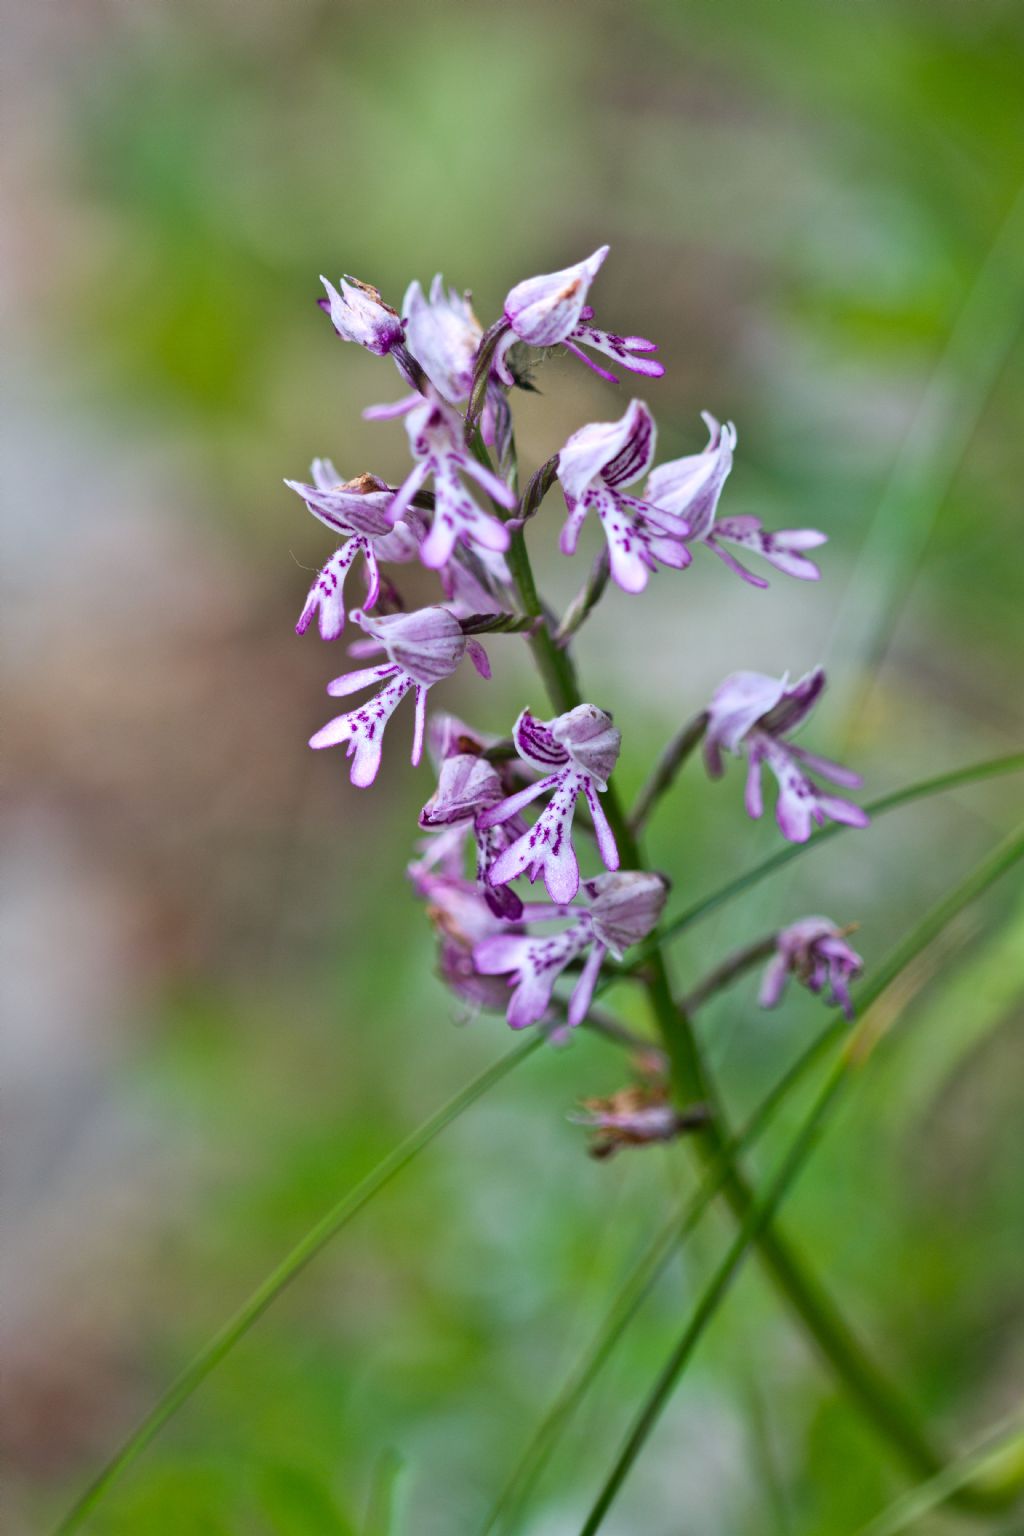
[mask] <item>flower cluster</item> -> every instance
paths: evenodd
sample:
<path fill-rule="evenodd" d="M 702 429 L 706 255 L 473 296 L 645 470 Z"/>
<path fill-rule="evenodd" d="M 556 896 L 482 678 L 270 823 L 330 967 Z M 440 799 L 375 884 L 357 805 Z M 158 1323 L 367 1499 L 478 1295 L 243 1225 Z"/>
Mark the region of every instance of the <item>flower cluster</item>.
<path fill-rule="evenodd" d="M 814 529 L 767 530 L 750 513 L 718 514 L 737 448 L 736 428 L 703 413 L 710 438 L 703 450 L 656 465 L 657 428 L 647 403 L 633 398 L 618 419 L 584 425 L 556 450 L 520 498 L 509 396 L 527 382 L 531 349 L 565 348 L 613 384 L 619 378 L 588 355 L 594 352 L 651 381 L 664 372 L 653 341 L 596 328 L 588 293 L 609 251 L 605 245 L 574 266 L 516 283 L 488 331 L 476 319 L 470 298 L 435 277 L 427 290 L 414 280 L 397 310 L 375 288 L 350 277 L 324 284 L 322 305 L 339 337 L 394 362 L 407 390 L 399 400 L 367 409 L 370 420 L 404 420 L 412 464 L 398 484 L 366 472 L 344 480 L 329 459 L 314 459 L 309 480 L 285 482 L 339 541 L 313 582 L 296 626 L 301 635 L 317 620 L 322 639 L 335 642 L 353 625 L 352 657 L 371 660 L 327 684 L 333 698 L 367 693 L 367 701 L 333 718 L 312 736 L 311 747 L 345 747 L 353 785 L 366 789 L 379 775 L 386 725 L 407 693 L 414 698 L 413 764 L 428 743 L 437 782 L 419 817 L 424 840 L 408 872 L 438 934 L 440 975 L 470 1009 L 504 1010 L 513 1029 L 540 1025 L 556 1040 L 588 1020 L 607 957 L 620 962 L 657 927 L 670 885 L 663 875 L 639 867 L 632 828 L 610 784 L 623 742 L 608 710 L 581 698 L 563 644 L 574 623 L 560 629 L 535 593 L 523 529 L 557 479 L 567 508 L 559 548 L 574 556 L 591 512 L 605 539 L 604 571 L 626 595 L 640 594 L 654 575 L 684 571 L 703 545 L 754 588 L 768 583 L 732 552 L 751 554 L 786 576 L 815 581 L 820 573 L 806 553 L 826 540 Z M 762 814 L 761 769 L 766 763 L 778 783 L 776 818 L 784 837 L 799 843 L 827 818 L 860 827 L 868 820 L 860 807 L 822 789 L 811 776 L 849 788 L 858 776 L 791 742 L 821 696 L 826 676 L 818 667 L 795 683 L 745 671 L 724 679 L 701 718 L 707 771 L 720 777 L 724 752 L 747 757 L 747 812 Z M 560 711 L 547 719 L 523 707 L 507 738 L 487 735 L 444 713 L 427 720 L 427 694 L 469 659 L 486 680 L 491 666 L 478 634 L 521 633 L 534 650 Z M 764 1006 L 776 1005 L 790 973 L 849 1011 L 848 983 L 862 963 L 826 919 L 808 918 L 783 931 L 761 989 Z M 690 1123 L 658 1086 L 587 1104 L 600 1154 L 676 1135 Z M 420 562 L 440 586 L 429 605 L 409 610 L 383 567 Z M 366 576 L 362 605 L 346 611 L 345 579 L 360 559 Z M 593 577 L 573 610 L 585 618 L 604 587 Z M 547 902 L 527 899 L 522 879 L 545 886 Z M 572 976 L 567 997 L 557 995 L 560 978 Z"/>

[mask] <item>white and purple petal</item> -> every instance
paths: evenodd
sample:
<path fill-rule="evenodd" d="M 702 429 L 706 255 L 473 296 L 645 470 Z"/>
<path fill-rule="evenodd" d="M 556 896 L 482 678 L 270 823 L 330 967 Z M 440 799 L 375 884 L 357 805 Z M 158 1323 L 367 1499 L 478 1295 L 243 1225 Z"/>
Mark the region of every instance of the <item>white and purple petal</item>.
<path fill-rule="evenodd" d="M 519 339 L 533 346 L 548 347 L 564 342 L 580 321 L 590 285 L 607 255 L 609 246 L 602 246 L 584 261 L 565 269 L 527 279 L 514 286 L 507 295 L 504 306 L 505 317 L 512 330 Z"/>

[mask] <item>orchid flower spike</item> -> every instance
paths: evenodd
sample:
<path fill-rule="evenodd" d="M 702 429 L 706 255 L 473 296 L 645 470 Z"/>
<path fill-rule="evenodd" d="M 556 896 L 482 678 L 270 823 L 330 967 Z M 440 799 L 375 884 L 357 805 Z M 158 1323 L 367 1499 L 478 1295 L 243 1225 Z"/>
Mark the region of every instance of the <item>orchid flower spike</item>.
<path fill-rule="evenodd" d="M 851 928 L 840 928 L 825 917 L 811 916 L 798 921 L 779 932 L 776 951 L 765 969 L 758 1000 L 762 1008 L 775 1008 L 780 1001 L 790 974 L 815 994 L 826 992 L 826 1000 L 840 1008 L 848 1021 L 852 1020 L 854 1012 L 848 984 L 863 971 L 863 960 L 845 940 Z"/>
<path fill-rule="evenodd" d="M 724 540 L 757 553 L 782 573 L 804 580 L 819 580 L 819 568 L 801 552 L 827 542 L 827 535 L 812 529 L 763 530 L 760 519 L 747 514 L 716 520 L 718 502 L 732 466 L 737 437 L 733 423 L 720 424 L 708 411 L 701 414 L 709 432 L 709 442 L 702 452 L 671 461 L 653 470 L 645 488 L 645 499 L 660 510 L 674 514 L 687 522 L 687 539 L 705 544 L 737 575 L 754 587 L 766 588 L 769 582 L 747 570 L 719 541 Z"/>
<path fill-rule="evenodd" d="M 479 646 L 469 644 L 457 619 L 444 607 L 428 607 L 413 613 L 388 615 L 372 618 L 357 610 L 351 616 L 387 656 L 387 663 L 344 674 L 329 684 L 326 692 L 335 697 L 345 697 L 381 682 L 385 686 L 366 704 L 333 719 L 311 737 L 310 746 L 316 749 L 345 744 L 352 760 L 351 782 L 362 789 L 373 783 L 381 763 L 383 734 L 388 721 L 407 691 L 414 690 L 416 709 L 412 764 L 420 762 L 424 733 L 426 698 L 429 688 L 455 671 L 468 649 L 476 668 L 487 677 L 486 657 Z"/>
<path fill-rule="evenodd" d="M 542 874 L 548 893 L 554 902 L 565 903 L 574 899 L 580 884 L 578 861 L 570 838 L 577 796 L 582 793 L 587 801 L 602 858 L 608 870 L 618 869 L 619 857 L 615 840 L 598 797 L 604 791 L 619 754 L 621 737 L 609 714 L 590 704 L 583 704 L 545 723 L 524 710 L 514 726 L 513 739 L 520 758 L 531 766 L 545 771 L 545 776 L 479 815 L 480 828 L 496 827 L 514 817 L 541 794 L 551 791 L 551 798 L 535 824 L 511 843 L 492 865 L 486 877 L 492 886 L 504 885 L 527 871 L 532 883 Z"/>
<path fill-rule="evenodd" d="M 831 782 L 844 787 L 859 787 L 861 776 L 829 760 L 811 753 L 785 739 L 798 729 L 811 712 L 825 687 L 825 672 L 820 666 L 789 687 L 787 675 L 780 679 L 749 671 L 738 672 L 725 679 L 711 699 L 704 742 L 706 767 L 713 778 L 723 774 L 722 748 L 747 758 L 746 812 L 756 820 L 762 815 L 761 766 L 766 762 L 778 781 L 776 818 L 783 835 L 794 843 L 808 840 L 813 823 L 822 826 L 827 818 L 859 829 L 868 825 L 868 813 L 849 801 L 821 791 L 804 772 L 805 766 Z"/>
<path fill-rule="evenodd" d="M 673 513 L 627 495 L 622 490 L 646 472 L 654 457 L 656 425 L 646 404 L 634 399 L 618 422 L 589 424 L 572 435 L 559 453 L 557 473 L 562 485 L 569 514 L 559 542 L 563 554 L 574 554 L 583 522 L 591 509 L 597 513 L 608 543 L 612 577 L 625 592 L 642 592 L 657 562 L 679 570 L 690 564 L 691 556 L 685 542 L 687 522 Z"/>
<path fill-rule="evenodd" d="M 407 509 L 404 518 L 393 524 L 388 509 L 396 493 L 383 482 L 368 473 L 344 483 L 330 460 L 316 459 L 311 466 L 312 485 L 286 479 L 285 484 L 303 498 L 310 513 L 346 540 L 319 572 L 311 588 L 295 629 L 300 636 L 307 630 L 315 614 L 319 611 L 319 630 L 323 640 L 337 639 L 345 627 L 344 583 L 349 570 L 360 553 L 365 561 L 367 589 L 363 609 L 371 609 L 378 600 L 380 585 L 378 561 L 407 562 L 415 557 L 426 530 L 425 519 L 414 509 Z"/>
<path fill-rule="evenodd" d="M 570 925 L 559 933 L 542 936 L 503 933 L 486 937 L 475 945 L 473 955 L 476 968 L 482 975 L 506 975 L 513 990 L 507 1013 L 508 1024 L 516 1030 L 541 1021 L 548 1012 L 555 982 L 572 960 L 589 951 L 567 1007 L 568 1027 L 577 1027 L 588 1013 L 601 966 L 609 950 L 619 960 L 627 948 L 645 938 L 657 924 L 667 896 L 668 883 L 657 874 L 635 871 L 602 875 L 581 885 L 587 906 L 531 904 L 523 908 L 523 918 L 531 923 L 569 919 Z"/>
<path fill-rule="evenodd" d="M 581 344 L 605 354 L 633 372 L 655 378 L 665 373 L 662 363 L 643 355 L 657 350 L 657 344 L 639 336 L 624 337 L 597 329 L 589 324 L 594 312 L 586 303 L 589 288 L 610 249 L 604 245 L 584 261 L 561 271 L 528 279 L 514 286 L 505 299 L 504 316 L 510 331 L 495 353 L 495 367 L 504 384 L 516 383 L 505 362 L 505 353 L 517 339 L 535 347 L 547 348 L 562 344 L 602 377 L 615 384 L 617 376 L 596 364 L 581 349 Z"/>
<path fill-rule="evenodd" d="M 394 521 L 404 516 L 426 481 L 433 475 L 435 504 L 432 527 L 420 549 L 423 564 L 432 569 L 442 569 L 452 557 L 457 544 L 462 543 L 492 554 L 505 552 L 511 539 L 507 527 L 495 517 L 484 512 L 465 488 L 459 475 L 471 477 L 495 503 L 511 511 L 518 502 L 514 492 L 502 479 L 478 462 L 465 446 L 463 418 L 437 394 L 429 394 L 408 413 L 407 426 L 411 450 L 417 462 L 390 505 L 390 515 Z"/>
<path fill-rule="evenodd" d="M 672 1105 L 667 1087 L 660 1084 L 636 1084 L 620 1090 L 606 1098 L 589 1098 L 582 1100 L 583 1112 L 570 1115 L 572 1122 L 591 1128 L 593 1135 L 588 1149 L 591 1156 L 598 1159 L 609 1158 L 621 1149 L 674 1140 L 685 1132 L 707 1123 L 710 1114 L 706 1105 L 697 1104 L 681 1112 Z"/>

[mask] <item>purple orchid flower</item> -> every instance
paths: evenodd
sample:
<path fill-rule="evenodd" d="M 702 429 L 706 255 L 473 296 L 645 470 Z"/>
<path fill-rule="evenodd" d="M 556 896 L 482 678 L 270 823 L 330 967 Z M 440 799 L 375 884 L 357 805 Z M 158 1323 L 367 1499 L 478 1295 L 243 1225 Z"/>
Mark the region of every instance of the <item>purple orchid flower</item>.
<path fill-rule="evenodd" d="M 403 519 L 393 524 L 388 509 L 394 497 L 394 489 L 368 473 L 344 483 L 330 460 L 316 459 L 311 466 L 312 485 L 287 479 L 284 483 L 301 496 L 310 512 L 319 520 L 347 541 L 334 553 L 319 572 L 311 588 L 295 629 L 300 636 L 307 630 L 315 614 L 319 611 L 319 631 L 325 641 L 340 637 L 346 622 L 344 583 L 349 570 L 360 553 L 364 557 L 367 589 L 363 609 L 371 609 L 378 601 L 380 586 L 378 561 L 406 562 L 415 558 L 426 529 L 425 521 L 415 509 L 408 509 Z"/>
<path fill-rule="evenodd" d="M 425 900 L 427 914 L 438 936 L 438 972 L 444 982 L 474 1013 L 483 1010 L 503 1012 L 507 1004 L 507 987 L 500 979 L 480 972 L 474 962 L 474 945 L 495 934 L 509 932 L 508 924 L 499 920 L 491 911 L 476 885 L 457 874 L 427 871 L 418 867 L 409 869 L 416 889 Z"/>
<path fill-rule="evenodd" d="M 849 983 L 863 971 L 863 960 L 845 940 L 851 929 L 838 927 L 827 918 L 813 916 L 802 919 L 782 930 L 778 935 L 776 952 L 765 969 L 758 1000 L 761 1007 L 771 1009 L 779 1004 L 790 974 L 815 994 L 822 993 L 827 987 L 826 1001 L 840 1007 L 848 1022 L 855 1014 L 849 992 Z"/>
<path fill-rule="evenodd" d="M 783 835 L 794 843 L 808 840 L 813 824 L 823 825 L 827 818 L 854 827 L 865 827 L 870 820 L 862 808 L 818 789 L 804 772 L 804 765 L 831 782 L 844 787 L 858 787 L 861 776 L 827 759 L 811 753 L 784 739 L 799 728 L 815 706 L 825 686 L 825 672 L 820 666 L 789 687 L 788 675 L 779 680 L 754 672 L 738 672 L 725 679 L 710 701 L 704 747 L 707 770 L 715 778 L 723 774 L 722 748 L 738 756 L 745 750 L 749 762 L 745 801 L 748 814 L 757 820 L 762 814 L 761 766 L 766 762 L 778 781 L 776 818 Z"/>
<path fill-rule="evenodd" d="M 505 362 L 505 353 L 517 339 L 532 346 L 546 348 L 562 344 L 607 381 L 618 383 L 617 376 L 593 362 L 581 349 L 582 344 L 609 356 L 631 371 L 655 378 L 665 373 L 660 361 L 641 355 L 657 350 L 657 344 L 638 336 L 623 337 L 590 326 L 594 311 L 585 303 L 590 286 L 610 248 L 604 245 L 582 262 L 561 271 L 531 278 L 517 284 L 506 297 L 503 314 L 510 331 L 498 346 L 493 363 L 500 379 L 510 386 L 516 383 Z"/>
<path fill-rule="evenodd" d="M 340 292 L 326 277 L 320 276 L 327 296 L 318 300 L 318 304 L 329 316 L 336 332 L 344 340 L 356 343 L 377 356 L 386 356 L 404 343 L 404 324 L 397 312 L 383 301 L 378 290 L 350 276 L 341 279 Z"/>
<path fill-rule="evenodd" d="M 451 404 L 458 404 L 468 399 L 472 387 L 475 361 L 483 330 L 473 311 L 469 293 L 461 295 L 453 288 L 446 289 L 439 273 L 432 282 L 428 299 L 418 281 L 413 281 L 406 292 L 402 312 L 405 317 L 407 342 L 413 355 L 438 393 Z"/>
<path fill-rule="evenodd" d="M 509 820 L 542 794 L 551 790 L 551 798 L 534 826 L 515 839 L 490 868 L 487 878 L 491 886 L 503 885 L 527 872 L 532 883 L 542 874 L 551 900 L 564 904 L 575 898 L 580 882 L 578 863 L 571 839 L 572 823 L 578 794 L 584 794 L 590 810 L 601 855 L 607 869 L 616 871 L 620 859 L 614 838 L 597 795 L 605 790 L 620 751 L 621 737 L 609 714 L 588 703 L 549 721 L 540 721 L 525 709 L 514 726 L 513 739 L 520 757 L 531 766 L 545 771 L 544 777 L 479 815 L 481 828 L 495 827 Z"/>
<path fill-rule="evenodd" d="M 526 829 L 521 817 L 513 816 L 496 826 L 483 825 L 484 813 L 503 802 L 509 792 L 509 786 L 496 767 L 481 756 L 483 746 L 460 733 L 449 737 L 444 746 L 437 788 L 420 813 L 419 824 L 425 830 L 461 827 L 466 834 L 472 831 L 476 845 L 476 872 L 481 894 L 495 916 L 515 921 L 522 915 L 523 903 L 509 885 L 493 886 L 487 882 L 487 873 L 496 860 Z"/>
<path fill-rule="evenodd" d="M 466 450 L 464 439 L 464 424 L 457 412 L 436 394 L 418 400 L 407 416 L 407 430 L 416 465 L 391 502 L 390 515 L 394 521 L 402 517 L 428 479 L 433 475 L 435 506 L 432 527 L 420 549 L 423 564 L 435 570 L 446 566 L 459 542 L 492 553 L 503 553 L 509 546 L 510 536 L 507 527 L 496 518 L 482 511 L 460 480 L 460 474 L 473 479 L 492 500 L 511 511 L 518 504 L 514 491 Z"/>
<path fill-rule="evenodd" d="M 477 643 L 468 642 L 457 619 L 443 607 L 428 607 L 413 613 L 387 615 L 371 618 L 356 610 L 351 617 L 389 658 L 386 663 L 345 674 L 329 684 L 326 692 L 335 697 L 345 697 L 379 682 L 385 685 L 368 703 L 335 718 L 313 735 L 309 745 L 316 749 L 345 744 L 352 760 L 351 783 L 362 788 L 372 784 L 380 767 L 384 729 L 390 717 L 407 692 L 414 690 L 416 709 L 412 764 L 420 762 L 424 732 L 426 697 L 429 688 L 455 671 L 468 649 L 480 675 L 489 676 L 485 653 Z"/>
<path fill-rule="evenodd" d="M 827 535 L 812 529 L 764 531 L 760 519 L 747 514 L 716 520 L 717 505 L 732 466 L 737 437 L 733 423 L 720 424 L 708 411 L 701 414 L 709 432 L 709 441 L 703 452 L 674 460 L 653 470 L 645 487 L 644 498 L 658 508 L 686 520 L 688 539 L 706 544 L 733 572 L 754 587 L 766 588 L 769 582 L 747 570 L 719 541 L 724 540 L 756 552 L 782 573 L 804 580 L 817 580 L 821 576 L 818 567 L 801 552 L 827 542 Z"/>
<path fill-rule="evenodd" d="M 427 297 L 417 279 L 410 284 L 403 302 L 402 314 L 404 319 L 407 348 L 438 395 L 451 405 L 460 405 L 470 397 L 476 359 L 483 331 L 472 309 L 470 293 L 460 294 L 453 288 L 446 289 L 440 273 L 434 278 Z M 504 453 L 511 422 L 509 407 L 492 371 L 481 420 L 482 436 L 488 445 L 498 444 L 499 457 Z M 384 420 L 406 415 L 422 403 L 421 386 L 415 392 L 393 403 L 368 407 L 362 414 L 366 420 Z"/>
<path fill-rule="evenodd" d="M 620 960 L 626 949 L 649 935 L 660 917 L 667 894 L 667 883 L 657 874 L 635 871 L 602 875 L 581 885 L 588 906 L 531 904 L 523 907 L 522 918 L 532 923 L 569 919 L 571 925 L 559 933 L 543 936 L 503 933 L 486 937 L 474 946 L 473 956 L 476 969 L 484 975 L 507 975 L 513 991 L 506 1016 L 511 1027 L 519 1030 L 546 1017 L 556 980 L 573 960 L 590 950 L 568 1003 L 567 1026 L 576 1027 L 587 1016 L 600 970 L 608 951 Z"/>
<path fill-rule="evenodd" d="M 622 589 L 632 594 L 642 591 L 658 562 L 678 570 L 687 567 L 692 557 L 683 540 L 688 530 L 686 521 L 672 513 L 625 494 L 622 489 L 644 475 L 653 460 L 656 434 L 654 419 L 644 403 L 634 399 L 619 422 L 589 424 L 572 435 L 559 453 L 557 473 L 562 485 L 569 514 L 559 542 L 564 554 L 574 554 L 582 525 L 591 508 L 598 514 L 608 543 L 612 576 Z"/>

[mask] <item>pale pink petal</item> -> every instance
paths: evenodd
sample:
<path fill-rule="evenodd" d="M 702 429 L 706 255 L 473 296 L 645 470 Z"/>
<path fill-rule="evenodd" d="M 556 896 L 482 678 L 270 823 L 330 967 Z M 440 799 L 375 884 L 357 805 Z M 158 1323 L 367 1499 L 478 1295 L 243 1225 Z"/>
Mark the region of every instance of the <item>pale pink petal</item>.
<path fill-rule="evenodd" d="M 327 686 L 326 692 L 333 697 L 344 697 L 361 690 L 376 682 L 386 679 L 395 675 L 399 669 L 392 663 L 387 663 L 382 665 L 358 670 L 341 676 L 331 681 Z"/>
<path fill-rule="evenodd" d="M 593 994 L 606 953 L 604 946 L 595 943 L 586 960 L 576 985 L 571 995 L 567 1012 L 567 1022 L 572 1027 L 576 1027 L 582 1023 L 586 1017 L 592 1001 Z"/>
<path fill-rule="evenodd" d="M 777 952 L 765 968 L 758 997 L 759 1006 L 766 1009 L 775 1008 L 781 999 L 788 975 L 788 968 L 785 955 Z"/>
<path fill-rule="evenodd" d="M 619 869 L 619 855 L 616 842 L 596 789 L 589 778 L 585 780 L 585 794 L 592 818 L 599 850 L 606 869 L 614 871 Z"/>
<path fill-rule="evenodd" d="M 506 297 L 503 312 L 516 334 L 531 345 L 543 347 L 553 346 L 565 340 L 578 322 L 585 303 L 589 287 L 607 254 L 608 246 L 602 246 L 584 261 L 566 269 L 524 280 L 515 286 Z"/>

